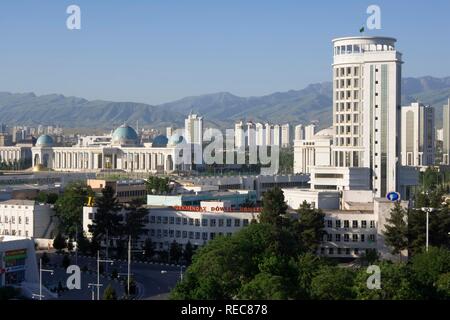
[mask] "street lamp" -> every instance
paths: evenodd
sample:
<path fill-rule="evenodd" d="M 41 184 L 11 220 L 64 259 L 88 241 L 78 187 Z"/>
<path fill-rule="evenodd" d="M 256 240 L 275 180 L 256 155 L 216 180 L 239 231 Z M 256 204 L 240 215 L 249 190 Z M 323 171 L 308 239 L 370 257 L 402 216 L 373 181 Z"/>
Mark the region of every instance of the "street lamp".
<path fill-rule="evenodd" d="M 181 265 L 180 268 L 180 281 L 183 281 L 183 268 L 185 268 L 185 266 Z"/>
<path fill-rule="evenodd" d="M 421 211 L 426 212 L 426 252 L 428 252 L 429 244 L 429 213 L 437 211 L 437 209 L 436 208 L 428 207 L 423 207 L 422 206 Z"/>
<path fill-rule="evenodd" d="M 52 275 L 54 274 L 54 270 L 46 269 L 42 269 L 42 258 L 40 258 L 40 271 L 39 288 L 39 295 L 34 294 L 31 296 L 35 297 L 35 296 L 39 297 L 39 301 L 40 299 L 41 301 L 44 296 L 42 294 L 42 272 L 48 272 Z"/>
<path fill-rule="evenodd" d="M 100 262 L 109 263 L 112 265 L 113 265 L 113 261 L 111 260 L 106 259 L 104 260 L 100 260 L 100 253 L 101 252 L 97 251 L 97 285 L 96 283 L 97 291 L 97 300 L 100 300 Z"/>

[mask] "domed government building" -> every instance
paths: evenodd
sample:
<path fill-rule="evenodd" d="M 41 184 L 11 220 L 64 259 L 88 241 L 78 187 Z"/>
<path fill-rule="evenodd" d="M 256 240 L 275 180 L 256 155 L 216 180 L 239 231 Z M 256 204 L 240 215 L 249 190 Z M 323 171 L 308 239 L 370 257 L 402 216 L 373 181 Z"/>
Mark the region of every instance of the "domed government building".
<path fill-rule="evenodd" d="M 77 172 L 84 171 L 88 172 L 111 171 L 140 172 L 168 173 L 175 170 L 175 163 L 176 145 L 184 139 L 179 136 L 174 136 L 169 139 L 163 135 L 155 137 L 152 143 L 141 144 L 139 137 L 135 130 L 131 127 L 127 125 L 122 125 L 113 132 L 111 136 L 97 137 L 97 141 L 102 141 L 102 143 L 89 143 L 79 144 L 69 147 L 63 147 L 55 146 L 52 137 L 45 135 L 40 136 L 32 150 L 33 167 L 38 168 L 44 168 L 56 171 Z"/>

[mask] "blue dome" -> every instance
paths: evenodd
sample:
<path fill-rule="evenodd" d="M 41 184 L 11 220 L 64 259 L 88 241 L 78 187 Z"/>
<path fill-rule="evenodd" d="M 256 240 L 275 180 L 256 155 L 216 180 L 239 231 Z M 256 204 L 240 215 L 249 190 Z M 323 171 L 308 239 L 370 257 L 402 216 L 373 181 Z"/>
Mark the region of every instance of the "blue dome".
<path fill-rule="evenodd" d="M 49 147 L 53 146 L 54 142 L 53 138 L 51 136 L 47 135 L 41 135 L 37 140 L 35 145 L 38 146 L 45 147 Z"/>
<path fill-rule="evenodd" d="M 171 136 L 169 140 L 169 145 L 172 145 L 173 146 L 178 144 L 182 142 L 184 138 L 182 138 L 184 137 L 177 134 L 175 134 Z"/>
<path fill-rule="evenodd" d="M 139 138 L 135 130 L 131 127 L 126 125 L 121 126 L 115 130 L 112 136 L 112 140 L 113 144 L 126 145 L 134 145 L 138 144 Z"/>
<path fill-rule="evenodd" d="M 159 135 L 154 138 L 152 143 L 152 147 L 166 147 L 168 143 L 168 139 L 167 137 L 163 135 Z"/>

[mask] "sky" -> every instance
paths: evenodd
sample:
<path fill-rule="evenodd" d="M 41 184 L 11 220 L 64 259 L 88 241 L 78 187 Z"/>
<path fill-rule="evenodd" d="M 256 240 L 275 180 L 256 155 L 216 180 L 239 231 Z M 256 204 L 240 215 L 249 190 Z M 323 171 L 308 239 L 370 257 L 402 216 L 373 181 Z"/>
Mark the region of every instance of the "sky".
<path fill-rule="evenodd" d="M 397 49 L 404 54 L 403 76 L 450 76 L 450 49 L 448 17 L 450 0 L 411 1 L 319 0 L 310 1 L 288 0 L 96 0 L 1 0 L 0 5 L 0 91 L 19 92 L 34 92 L 39 95 L 55 93 L 92 99 L 142 102 L 152 104 L 167 102 L 189 96 L 226 91 L 241 96 L 258 96 L 280 91 L 299 90 L 312 83 L 331 81 L 332 48 L 331 40 L 337 37 L 357 35 L 369 16 L 366 12 L 368 6 L 374 4 L 381 8 L 381 30 L 366 30 L 365 35 L 391 36 L 398 39 Z M 74 4 L 81 8 L 81 30 L 67 30 L 67 7 Z"/>

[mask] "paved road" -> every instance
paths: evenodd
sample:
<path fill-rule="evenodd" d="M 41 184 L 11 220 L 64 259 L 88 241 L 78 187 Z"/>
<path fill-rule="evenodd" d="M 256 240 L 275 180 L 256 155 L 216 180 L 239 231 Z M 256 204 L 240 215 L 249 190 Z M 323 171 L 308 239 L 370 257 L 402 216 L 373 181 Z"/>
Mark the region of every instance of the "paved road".
<path fill-rule="evenodd" d="M 167 299 L 170 291 L 180 279 L 180 267 L 172 265 L 167 265 L 133 262 L 131 266 L 132 277 L 137 281 L 138 293 L 135 299 L 152 300 L 158 300 Z M 81 286 L 82 290 L 75 290 L 65 291 L 61 294 L 60 299 L 69 300 L 85 300 L 92 299 L 92 289 L 88 287 L 88 283 L 97 283 L 97 263 L 96 258 L 89 257 L 85 257 L 78 255 L 78 266 L 83 269 L 86 265 L 88 272 L 82 272 Z M 121 274 L 118 279 L 111 279 L 111 277 L 100 277 L 100 282 L 103 286 L 100 289 L 100 297 L 102 297 L 104 288 L 111 284 L 115 289 L 118 296 L 123 296 L 127 278 L 127 261 L 122 261 L 114 260 L 113 265 L 108 264 L 107 268 L 109 276 L 114 268 Z M 53 276 L 48 273 L 43 273 L 43 282 L 49 289 L 57 286 L 60 280 L 65 288 L 67 279 L 70 275 L 61 267 L 62 260 L 62 256 L 54 253 L 48 253 L 50 260 L 50 265 L 44 268 L 56 270 Z M 75 265 L 75 256 L 71 256 L 71 263 Z M 94 292 L 96 298 L 96 287 Z"/>

